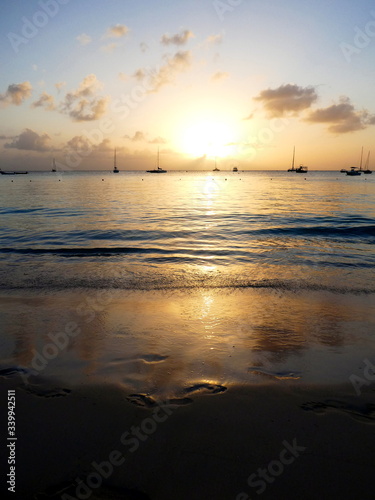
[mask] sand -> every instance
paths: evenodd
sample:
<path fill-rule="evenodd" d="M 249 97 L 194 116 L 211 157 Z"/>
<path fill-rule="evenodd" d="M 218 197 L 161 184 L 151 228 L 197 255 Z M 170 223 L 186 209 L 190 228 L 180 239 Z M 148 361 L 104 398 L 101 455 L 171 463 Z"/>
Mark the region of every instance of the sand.
<path fill-rule="evenodd" d="M 118 384 L 63 386 L 56 380 L 38 378 L 37 384 L 24 385 L 20 376 L 15 373 L 0 376 L 2 400 L 6 399 L 7 389 L 15 389 L 17 422 L 16 475 L 16 494 L 10 494 L 10 498 L 61 498 L 183 500 L 217 499 L 221 500 L 270 499 L 374 499 L 372 476 L 375 456 L 375 386 L 368 385 L 360 396 L 354 395 L 352 386 L 307 385 L 288 381 L 273 381 L 267 384 L 231 386 L 225 389 L 220 386 L 199 385 L 188 388 L 185 395 L 172 401 L 157 401 L 148 395 L 130 395 Z M 3 430 L 5 416 L 3 410 L 1 426 Z"/>
<path fill-rule="evenodd" d="M 375 458 L 375 374 L 366 371 L 365 360 L 372 357 L 374 314 L 369 307 L 371 297 L 318 291 L 301 292 L 257 290 L 229 291 L 203 289 L 189 291 L 128 291 L 6 292 L 0 298 L 0 317 L 4 333 L 1 338 L 2 360 L 0 366 L 1 428 L 1 487 L 11 499 L 56 499 L 247 500 L 261 499 L 315 500 L 328 499 L 371 500 L 375 497 L 372 477 Z M 15 493 L 7 491 L 6 475 L 9 471 L 6 422 L 8 390 L 14 390 L 16 403 Z M 367 382 L 357 391 L 351 380 L 354 375 Z"/>

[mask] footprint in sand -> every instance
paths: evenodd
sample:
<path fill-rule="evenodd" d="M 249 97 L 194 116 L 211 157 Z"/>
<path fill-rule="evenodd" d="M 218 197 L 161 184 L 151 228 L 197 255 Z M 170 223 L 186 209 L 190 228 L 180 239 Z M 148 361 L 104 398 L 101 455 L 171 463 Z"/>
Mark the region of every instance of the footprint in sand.
<path fill-rule="evenodd" d="M 318 414 L 324 414 L 328 411 L 339 411 L 347 414 L 351 417 L 358 420 L 369 423 L 375 423 L 375 404 L 366 404 L 359 406 L 352 404 L 347 403 L 343 401 L 335 400 L 324 400 L 326 401 L 318 402 L 311 401 L 305 403 L 301 405 L 301 408 L 306 411 L 312 411 Z"/>
<path fill-rule="evenodd" d="M 186 388 L 181 391 L 185 394 L 191 394 L 195 392 L 205 392 L 211 394 L 216 394 L 224 392 L 227 390 L 227 387 L 223 386 L 219 384 L 199 383 L 192 386 Z"/>
<path fill-rule="evenodd" d="M 66 396 L 71 393 L 71 389 L 61 388 L 45 388 L 33 386 L 30 385 L 26 387 L 25 386 L 24 390 L 39 397 L 49 398 L 54 397 L 62 397 Z"/>
<path fill-rule="evenodd" d="M 269 371 L 259 368 L 254 367 L 250 367 L 249 369 L 248 367 L 248 372 L 252 374 L 259 375 L 278 380 L 297 380 L 301 378 L 301 376 L 300 372 L 275 372 Z"/>
<path fill-rule="evenodd" d="M 147 408 L 153 408 L 159 406 L 172 405 L 177 406 L 181 406 L 189 404 L 193 402 L 190 398 L 173 398 L 165 400 L 158 402 L 152 397 L 145 394 L 130 394 L 126 399 L 131 403 L 135 405 Z"/>

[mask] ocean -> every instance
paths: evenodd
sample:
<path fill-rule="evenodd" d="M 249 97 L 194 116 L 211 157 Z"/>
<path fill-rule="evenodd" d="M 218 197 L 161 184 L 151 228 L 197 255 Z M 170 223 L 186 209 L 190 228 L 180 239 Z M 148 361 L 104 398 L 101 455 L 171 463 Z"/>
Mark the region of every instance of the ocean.
<path fill-rule="evenodd" d="M 2 366 L 31 367 L 36 355 L 69 320 L 75 322 L 83 332 L 48 363 L 43 372 L 65 378 L 80 379 L 87 376 L 115 378 L 134 391 L 169 391 L 189 380 L 209 381 L 222 384 L 255 382 L 264 378 L 339 382 L 360 371 L 364 360 L 373 347 L 374 311 L 375 176 L 369 175 L 351 178 L 341 173 L 318 171 L 300 174 L 277 171 L 209 172 L 174 171 L 159 175 L 123 171 L 115 175 L 111 172 L 48 172 L 0 178 L 0 268 L 2 341 L 0 347 Z"/>

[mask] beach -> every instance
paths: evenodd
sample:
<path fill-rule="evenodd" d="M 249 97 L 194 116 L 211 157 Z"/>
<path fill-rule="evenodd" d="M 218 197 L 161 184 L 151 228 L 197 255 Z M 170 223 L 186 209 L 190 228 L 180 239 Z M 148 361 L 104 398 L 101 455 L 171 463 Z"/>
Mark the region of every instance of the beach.
<path fill-rule="evenodd" d="M 16 343 L 16 351 L 8 347 L 9 358 L 0 371 L 1 391 L 5 399 L 8 390 L 15 390 L 16 446 L 16 492 L 12 498 L 70 498 L 183 500 L 208 498 L 243 500 L 251 498 L 368 499 L 373 497 L 371 474 L 375 452 L 375 378 L 370 353 L 374 319 L 367 309 L 371 298 L 328 292 L 301 292 L 258 290 L 201 290 L 188 291 L 131 291 L 111 290 L 44 293 L 32 291 L 3 294 L 0 307 L 5 329 Z M 350 327 L 343 328 L 349 304 L 356 307 Z M 355 339 L 352 331 L 360 328 L 361 335 Z M 3 463 L 7 450 L 2 447 Z"/>
<path fill-rule="evenodd" d="M 280 499 L 373 499 L 371 472 L 375 454 L 374 423 L 375 362 L 373 334 L 375 325 L 373 270 L 374 214 L 374 181 L 342 178 L 333 172 L 313 172 L 305 179 L 288 172 L 171 172 L 162 180 L 136 172 L 75 172 L 67 173 L 37 173 L 0 183 L 3 207 L 0 211 L 0 352 L 1 418 L 4 440 L 1 456 L 3 474 L 1 487 L 12 499 L 84 499 L 217 500 Z"/>

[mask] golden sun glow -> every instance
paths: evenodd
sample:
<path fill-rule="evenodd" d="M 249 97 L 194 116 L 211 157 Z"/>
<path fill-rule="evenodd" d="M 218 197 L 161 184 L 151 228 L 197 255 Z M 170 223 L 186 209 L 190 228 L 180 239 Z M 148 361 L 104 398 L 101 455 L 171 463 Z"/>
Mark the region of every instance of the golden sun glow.
<path fill-rule="evenodd" d="M 208 120 L 203 120 L 187 126 L 181 135 L 181 145 L 180 147 L 183 152 L 192 156 L 199 157 L 205 156 L 212 157 L 224 157 L 233 154 L 235 147 L 233 144 L 234 140 L 234 131 L 229 125 L 223 122 Z"/>

